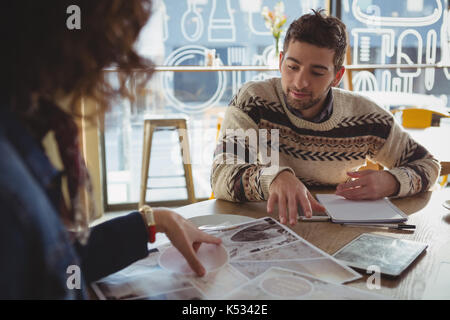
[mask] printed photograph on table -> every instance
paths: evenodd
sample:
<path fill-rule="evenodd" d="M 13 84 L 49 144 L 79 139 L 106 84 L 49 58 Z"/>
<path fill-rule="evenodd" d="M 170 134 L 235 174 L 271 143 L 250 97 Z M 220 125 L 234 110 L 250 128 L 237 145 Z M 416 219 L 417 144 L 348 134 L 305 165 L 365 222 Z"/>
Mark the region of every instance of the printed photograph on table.
<path fill-rule="evenodd" d="M 325 255 L 305 241 L 298 241 L 279 247 L 255 253 L 235 259 L 229 263 L 249 278 L 253 278 L 259 275 L 271 267 L 279 267 L 291 270 L 295 270 L 300 272 L 309 274 L 315 277 L 334 283 L 344 283 L 352 281 L 360 277 L 357 273 L 350 269 L 342 268 L 342 264 L 333 259 L 329 259 L 328 255 Z"/>
<path fill-rule="evenodd" d="M 229 250 L 230 259 L 232 259 L 255 252 L 266 250 L 292 242 L 297 241 L 296 235 L 290 232 L 284 227 L 271 218 L 264 219 L 259 219 L 253 222 L 247 223 L 241 226 L 241 228 L 229 230 L 219 231 L 213 235 L 220 237 L 224 246 Z"/>

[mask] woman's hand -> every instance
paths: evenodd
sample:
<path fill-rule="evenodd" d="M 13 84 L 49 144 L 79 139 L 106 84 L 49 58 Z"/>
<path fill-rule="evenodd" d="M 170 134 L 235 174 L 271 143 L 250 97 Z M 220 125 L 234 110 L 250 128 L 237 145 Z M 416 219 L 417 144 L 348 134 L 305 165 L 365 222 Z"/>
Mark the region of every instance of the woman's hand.
<path fill-rule="evenodd" d="M 156 227 L 156 232 L 162 232 L 166 234 L 174 247 L 176 247 L 185 258 L 192 269 L 197 275 L 201 276 L 205 275 L 206 271 L 198 259 L 196 253 L 200 246 L 203 242 L 217 245 L 221 244 L 221 239 L 210 235 L 201 231 L 191 222 L 187 220 L 172 210 L 164 208 L 153 208 Z"/>

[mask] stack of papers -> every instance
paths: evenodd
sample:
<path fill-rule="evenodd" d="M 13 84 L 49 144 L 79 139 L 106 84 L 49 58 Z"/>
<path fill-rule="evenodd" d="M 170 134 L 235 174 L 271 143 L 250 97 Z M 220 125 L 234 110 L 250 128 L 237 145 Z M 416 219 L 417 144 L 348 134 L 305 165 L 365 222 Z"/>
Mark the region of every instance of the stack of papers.
<path fill-rule="evenodd" d="M 266 299 L 386 299 L 386 297 L 342 284 L 361 278 L 361 275 L 348 266 L 319 249 L 300 237 L 291 230 L 270 217 L 266 217 L 237 225 L 229 226 L 209 232 L 222 239 L 222 245 L 227 251 L 228 260 L 221 268 L 209 271 L 204 277 L 189 275 L 185 272 L 169 271 L 177 269 L 161 267 L 161 257 L 167 250 L 163 247 L 152 250 L 148 257 L 139 261 L 116 273 L 101 279 L 92 285 L 100 299 L 181 299 L 185 300 L 198 299 L 243 299 L 247 300 Z"/>

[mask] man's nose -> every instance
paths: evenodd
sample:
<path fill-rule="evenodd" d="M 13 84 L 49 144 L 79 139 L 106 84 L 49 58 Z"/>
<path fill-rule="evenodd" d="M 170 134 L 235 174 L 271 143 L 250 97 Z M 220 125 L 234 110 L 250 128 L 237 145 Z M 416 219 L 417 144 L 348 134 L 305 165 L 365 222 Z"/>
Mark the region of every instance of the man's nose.
<path fill-rule="evenodd" d="M 303 68 L 301 69 L 300 69 L 296 75 L 295 80 L 295 84 L 298 89 L 301 89 L 306 88 L 309 86 L 310 82 L 309 78 L 305 69 Z"/>

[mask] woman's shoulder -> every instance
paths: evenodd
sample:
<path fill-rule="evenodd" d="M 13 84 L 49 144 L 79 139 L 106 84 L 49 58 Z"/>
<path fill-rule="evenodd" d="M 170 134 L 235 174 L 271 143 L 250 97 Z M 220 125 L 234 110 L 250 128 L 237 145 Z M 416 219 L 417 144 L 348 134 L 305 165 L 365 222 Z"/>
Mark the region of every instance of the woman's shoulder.
<path fill-rule="evenodd" d="M 47 203 L 45 193 L 42 187 L 35 179 L 26 165 L 23 158 L 6 138 L 0 132 L 0 154 L 3 154 L 0 158 L 0 187 L 2 194 L 0 199 L 2 207 L 8 207 L 8 210 L 2 210 L 2 215 L 11 214 L 15 216 L 17 221 L 26 225 L 30 222 L 35 222 L 41 211 L 45 212 L 48 209 L 53 209 Z"/>
<path fill-rule="evenodd" d="M 21 223 L 24 228 L 33 228 L 35 231 L 41 228 L 43 233 L 50 224 L 60 225 L 60 221 L 59 216 L 44 187 L 45 181 L 39 181 L 25 161 L 26 156 L 19 153 L 12 143 L 0 132 L 0 170 L 0 189 L 2 190 L 0 200 L 2 208 L 8 207 L 8 210 L 1 210 L 2 216 L 8 214 L 13 215 L 16 222 Z"/>

